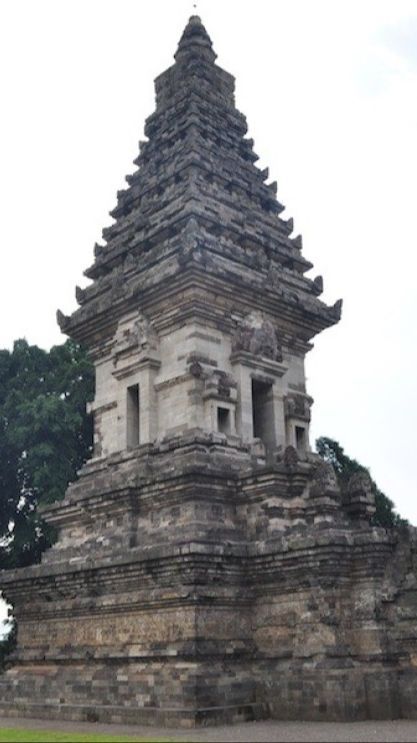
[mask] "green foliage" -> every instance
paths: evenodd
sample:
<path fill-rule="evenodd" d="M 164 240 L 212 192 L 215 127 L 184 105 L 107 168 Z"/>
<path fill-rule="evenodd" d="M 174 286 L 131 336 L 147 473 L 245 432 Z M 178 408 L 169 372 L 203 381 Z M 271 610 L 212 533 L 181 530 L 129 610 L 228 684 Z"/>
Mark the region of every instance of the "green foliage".
<path fill-rule="evenodd" d="M 69 482 L 75 480 L 77 471 L 90 454 L 92 445 L 92 422 L 85 409 L 86 401 L 92 399 L 94 388 L 93 368 L 81 348 L 70 340 L 60 346 L 53 347 L 49 352 L 28 344 L 25 340 L 17 340 L 12 351 L 0 350 L 0 569 L 24 566 L 38 561 L 44 549 L 52 543 L 54 535 L 37 514 L 37 504 L 53 502 L 62 498 Z"/>
<path fill-rule="evenodd" d="M 10 615 L 8 619 L 3 621 L 3 627 L 4 639 L 1 640 L 0 645 L 0 670 L 5 667 L 8 655 L 13 651 L 16 645 L 17 633 L 17 626 L 15 621 Z"/>
<path fill-rule="evenodd" d="M 145 738 L 134 736 L 108 735 L 97 733 L 78 733 L 47 730 L 38 730 L 19 728 L 2 728 L 0 731 L 0 743 L 103 743 L 116 743 L 126 741 L 130 741 L 140 743 L 144 743 L 157 740 L 161 743 L 163 739 L 159 738 Z"/>
<path fill-rule="evenodd" d="M 356 460 L 349 457 L 345 454 L 344 450 L 338 442 L 326 437 L 322 437 L 316 440 L 316 446 L 318 454 L 326 461 L 333 465 L 335 471 L 341 488 L 346 487 L 349 480 L 352 475 L 357 472 L 365 472 L 370 475 L 368 468 L 361 464 Z M 380 490 L 374 480 L 371 478 L 372 486 L 375 497 L 376 512 L 373 518 L 373 525 L 389 528 L 406 524 L 406 520 L 402 519 L 395 511 L 394 503 Z"/>

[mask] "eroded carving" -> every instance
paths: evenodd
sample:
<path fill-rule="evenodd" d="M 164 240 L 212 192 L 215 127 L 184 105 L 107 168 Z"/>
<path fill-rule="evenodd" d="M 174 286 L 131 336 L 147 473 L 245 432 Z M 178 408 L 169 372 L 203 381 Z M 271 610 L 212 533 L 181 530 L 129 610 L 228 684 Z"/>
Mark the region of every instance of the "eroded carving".
<path fill-rule="evenodd" d="M 235 400 L 237 395 L 236 390 L 237 384 L 233 377 L 225 372 L 220 370 L 215 370 L 206 378 L 205 385 L 204 397 L 213 397 L 225 400 Z"/>
<path fill-rule="evenodd" d="M 317 467 L 314 472 L 310 488 L 310 496 L 315 497 L 329 495 L 339 495 L 340 491 L 335 472 L 333 466 L 329 463 L 322 461 Z"/>
<path fill-rule="evenodd" d="M 359 496 L 368 500 L 373 503 L 375 502 L 375 497 L 373 492 L 371 476 L 366 472 L 362 471 L 352 475 L 348 483 L 347 492 L 351 498 Z"/>
<path fill-rule="evenodd" d="M 281 362 L 282 360 L 282 351 L 277 332 L 273 324 L 260 313 L 253 312 L 238 324 L 232 340 L 232 352 L 235 353 L 242 351 L 248 352 L 256 356 L 259 356 Z"/>
<path fill-rule="evenodd" d="M 129 351 L 157 350 L 159 343 L 158 336 L 151 321 L 142 314 L 140 312 L 137 317 L 129 325 L 123 324 L 119 325 L 115 338 L 114 353 L 116 356 Z"/>
<path fill-rule="evenodd" d="M 313 403 L 313 399 L 307 395 L 301 394 L 293 393 L 286 396 L 284 402 L 286 418 L 295 418 L 309 422 L 311 418 L 311 407 Z"/>
<path fill-rule="evenodd" d="M 345 509 L 352 518 L 367 521 L 371 519 L 375 512 L 375 496 L 373 484 L 369 473 L 365 471 L 361 471 L 353 474 L 349 480 L 346 488 L 343 493 L 343 505 Z"/>
<path fill-rule="evenodd" d="M 293 468 L 297 466 L 299 461 L 299 457 L 296 448 L 290 445 L 286 447 L 284 453 L 283 457 L 284 465 L 289 468 Z"/>

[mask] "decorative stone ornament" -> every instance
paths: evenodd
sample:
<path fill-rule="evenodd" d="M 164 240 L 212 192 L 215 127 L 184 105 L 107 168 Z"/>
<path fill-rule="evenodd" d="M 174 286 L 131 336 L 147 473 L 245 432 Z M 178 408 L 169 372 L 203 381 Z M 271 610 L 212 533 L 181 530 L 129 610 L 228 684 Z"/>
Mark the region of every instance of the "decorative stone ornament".
<path fill-rule="evenodd" d="M 279 344 L 277 332 L 273 325 L 269 320 L 264 318 L 261 313 L 253 312 L 239 323 L 232 339 L 232 352 L 245 351 L 254 355 L 259 356 L 277 361 L 282 361 L 282 351 Z"/>
<path fill-rule="evenodd" d="M 373 491 L 371 478 L 366 471 L 354 473 L 348 483 L 343 499 L 345 508 L 351 517 L 355 519 L 362 519 L 368 521 L 375 514 L 375 495 Z"/>

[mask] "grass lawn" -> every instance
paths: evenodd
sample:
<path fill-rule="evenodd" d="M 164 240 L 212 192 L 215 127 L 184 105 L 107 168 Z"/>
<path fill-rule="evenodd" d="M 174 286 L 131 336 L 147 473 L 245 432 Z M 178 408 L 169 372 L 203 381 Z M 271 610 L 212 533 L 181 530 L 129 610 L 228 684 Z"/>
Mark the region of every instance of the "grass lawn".
<path fill-rule="evenodd" d="M 132 742 L 145 743 L 145 741 L 153 741 L 156 743 L 161 743 L 161 739 L 151 738 L 141 738 L 129 736 L 121 736 L 63 732 L 56 732 L 49 730 L 34 730 L 19 728 L 2 728 L 0 731 L 0 743 L 115 743 Z"/>

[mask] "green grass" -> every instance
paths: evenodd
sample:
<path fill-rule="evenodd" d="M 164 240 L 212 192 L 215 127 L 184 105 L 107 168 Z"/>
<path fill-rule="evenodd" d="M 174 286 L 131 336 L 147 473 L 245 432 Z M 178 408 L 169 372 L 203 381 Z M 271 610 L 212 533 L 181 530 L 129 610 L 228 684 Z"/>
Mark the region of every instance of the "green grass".
<path fill-rule="evenodd" d="M 153 741 L 156 743 L 162 743 L 162 739 L 150 738 L 141 738 L 137 737 L 78 733 L 63 732 L 47 730 L 34 730 L 19 728 L 2 728 L 0 731 L 0 743 L 120 743 L 126 742 L 127 743 L 144 743 L 147 741 Z"/>

